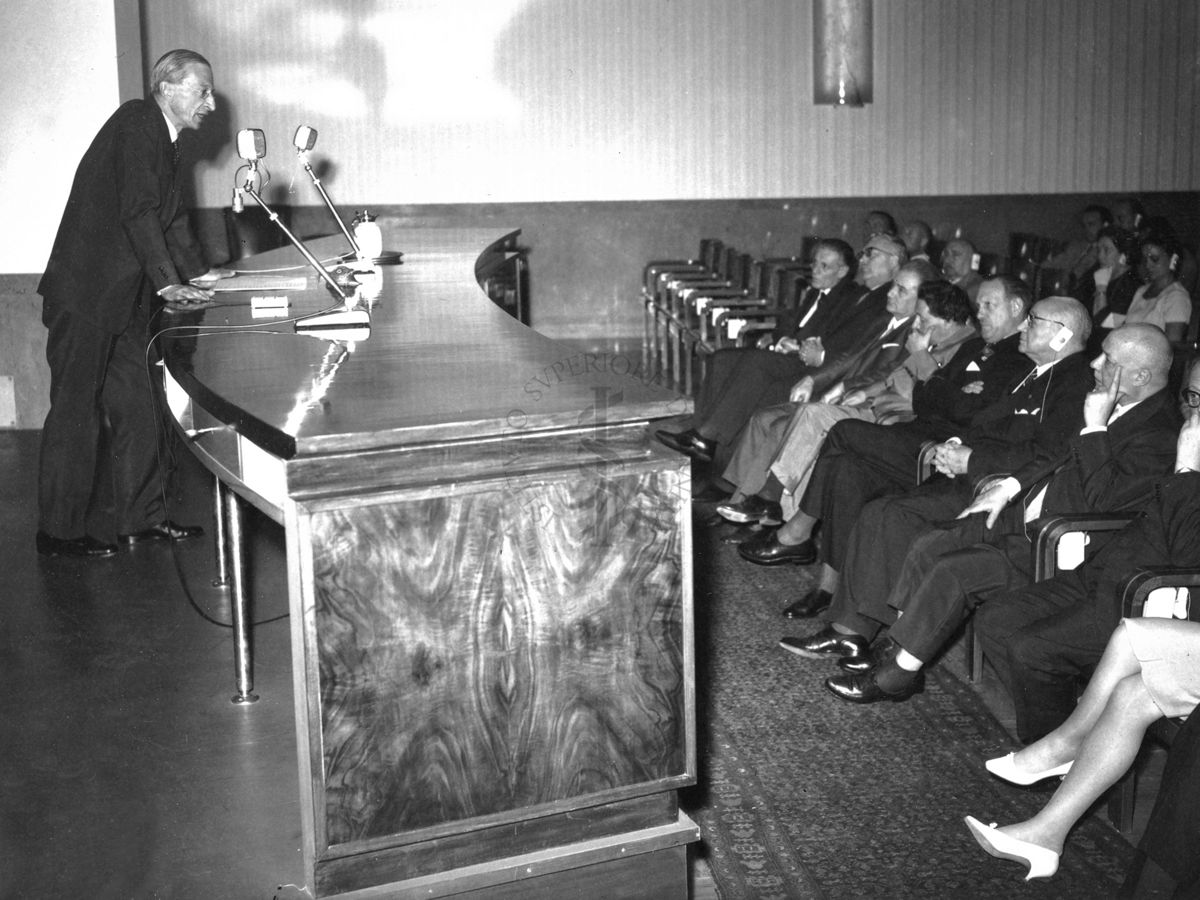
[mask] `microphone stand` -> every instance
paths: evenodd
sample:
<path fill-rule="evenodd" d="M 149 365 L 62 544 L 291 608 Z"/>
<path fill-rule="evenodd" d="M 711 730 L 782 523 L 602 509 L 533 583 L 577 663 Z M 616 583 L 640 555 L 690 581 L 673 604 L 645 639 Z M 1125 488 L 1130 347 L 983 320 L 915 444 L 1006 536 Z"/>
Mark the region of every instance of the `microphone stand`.
<path fill-rule="evenodd" d="M 287 227 L 279 218 L 278 214 L 270 208 L 253 186 L 253 176 L 258 167 L 252 166 L 243 189 L 246 193 L 250 195 L 268 215 L 269 219 L 276 224 L 293 244 L 303 255 L 309 263 L 327 283 L 329 287 L 345 304 L 348 300 L 347 295 L 333 277 L 299 239 Z"/>
<path fill-rule="evenodd" d="M 361 249 L 350 231 L 346 226 L 337 211 L 332 201 L 312 167 L 305 152 L 301 151 L 297 154 L 301 157 L 304 169 L 308 174 L 312 182 L 352 248 L 356 257 L 361 256 Z"/>

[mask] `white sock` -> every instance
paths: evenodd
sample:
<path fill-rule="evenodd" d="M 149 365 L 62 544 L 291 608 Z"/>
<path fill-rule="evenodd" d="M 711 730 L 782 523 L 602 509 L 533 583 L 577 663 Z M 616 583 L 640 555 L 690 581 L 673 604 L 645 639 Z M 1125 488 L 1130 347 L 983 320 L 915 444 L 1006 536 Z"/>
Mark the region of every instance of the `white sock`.
<path fill-rule="evenodd" d="M 923 662 L 902 648 L 897 653 L 895 659 L 898 666 L 905 671 L 914 672 L 919 671 L 923 666 Z"/>

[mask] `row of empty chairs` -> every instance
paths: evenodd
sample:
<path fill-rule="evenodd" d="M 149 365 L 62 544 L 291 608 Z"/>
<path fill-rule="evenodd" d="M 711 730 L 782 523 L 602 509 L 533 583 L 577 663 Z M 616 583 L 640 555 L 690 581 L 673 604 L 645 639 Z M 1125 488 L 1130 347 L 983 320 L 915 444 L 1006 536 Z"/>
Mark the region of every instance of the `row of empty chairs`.
<path fill-rule="evenodd" d="M 650 370 L 661 374 L 663 381 L 690 396 L 703 374 L 706 358 L 719 348 L 740 345 L 746 338 L 773 327 L 776 316 L 795 307 L 808 282 L 809 266 L 805 252 L 793 257 L 756 258 L 716 239 L 704 238 L 694 259 L 653 260 L 644 267 L 642 285 L 644 313 L 643 355 Z"/>

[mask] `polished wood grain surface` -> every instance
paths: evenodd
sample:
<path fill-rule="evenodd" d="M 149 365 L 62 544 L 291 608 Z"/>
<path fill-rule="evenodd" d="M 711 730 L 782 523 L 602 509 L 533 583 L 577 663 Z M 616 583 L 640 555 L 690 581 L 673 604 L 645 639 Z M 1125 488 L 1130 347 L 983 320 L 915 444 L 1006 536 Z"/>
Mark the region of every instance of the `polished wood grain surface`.
<path fill-rule="evenodd" d="M 314 514 L 315 624 L 319 658 L 327 840 L 332 845 L 638 786 L 644 791 L 662 790 L 662 780 L 688 776 L 687 762 L 681 548 L 677 506 L 681 473 L 633 472 L 621 475 L 566 478 L 538 484 L 547 515 L 544 522 L 525 514 L 502 484 L 433 499 L 407 499 Z"/>
<path fill-rule="evenodd" d="M 371 304 L 371 335 L 362 341 L 337 341 L 297 334 L 289 321 L 251 318 L 249 294 L 218 294 L 223 305 L 203 311 L 166 317 L 169 366 L 184 388 L 220 418 L 282 458 L 343 450 L 353 450 L 575 425 L 594 406 L 597 389 L 616 399 L 607 412 L 613 421 L 661 417 L 681 412 L 680 398 L 657 385 L 634 358 L 577 352 L 535 333 L 486 300 L 475 278 L 477 260 L 512 243 L 517 232 L 497 229 L 425 228 L 385 231 L 385 246 L 403 251 L 403 265 L 379 267 L 379 296 Z M 244 268 L 308 273 L 309 289 L 290 294 L 293 317 L 326 309 L 334 297 L 291 246 L 247 260 Z M 319 258 L 332 258 L 346 248 L 341 236 L 315 240 L 308 245 Z"/>

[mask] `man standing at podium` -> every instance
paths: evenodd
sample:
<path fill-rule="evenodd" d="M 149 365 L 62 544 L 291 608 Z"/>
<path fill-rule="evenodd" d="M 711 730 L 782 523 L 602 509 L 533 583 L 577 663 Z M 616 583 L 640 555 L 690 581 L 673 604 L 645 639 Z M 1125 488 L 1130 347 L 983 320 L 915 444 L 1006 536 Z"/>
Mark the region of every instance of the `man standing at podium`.
<path fill-rule="evenodd" d="M 46 353 L 51 375 L 50 408 L 43 429 L 39 474 L 39 526 L 36 543 L 39 554 L 93 558 L 114 555 L 116 546 L 87 533 L 87 515 L 99 472 L 111 472 L 116 535 L 125 545 L 154 539 L 177 540 L 202 534 L 202 528 L 177 525 L 166 518 L 158 461 L 160 418 L 146 368 L 150 320 L 161 301 L 176 309 L 208 301 L 210 294 L 189 282 L 210 283 L 226 272 L 207 268 L 183 207 L 178 141 L 181 132 L 198 128 L 214 107 L 211 65 L 202 56 L 190 50 L 172 50 L 152 68 L 150 98 L 126 102 L 105 122 L 81 160 L 38 292 L 43 296 L 43 322 L 49 330 Z M 106 429 L 110 459 L 98 466 L 102 431 Z"/>

